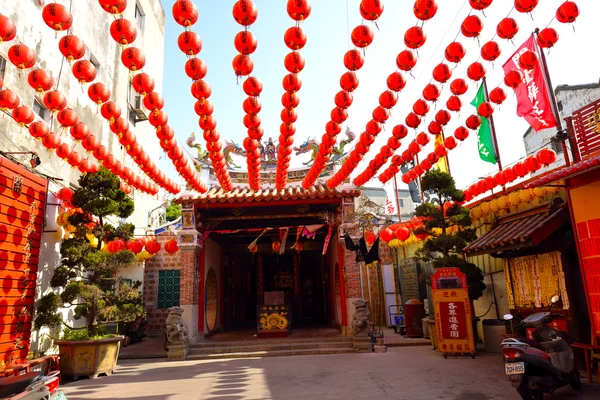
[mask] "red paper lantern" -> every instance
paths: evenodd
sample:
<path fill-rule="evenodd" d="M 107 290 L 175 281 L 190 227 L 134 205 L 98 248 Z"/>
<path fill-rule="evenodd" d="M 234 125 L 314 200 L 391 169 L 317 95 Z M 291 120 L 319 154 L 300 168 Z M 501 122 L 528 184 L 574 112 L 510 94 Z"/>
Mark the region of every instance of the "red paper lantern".
<path fill-rule="evenodd" d="M 411 112 L 412 113 L 409 113 L 405 119 L 405 122 L 407 126 L 414 129 L 418 128 L 418 127 L 421 123 L 421 117 L 415 113 Z"/>
<path fill-rule="evenodd" d="M 42 11 L 42 17 L 45 23 L 52 29 L 56 31 L 60 31 L 67 30 L 71 27 L 73 22 L 73 18 L 71 14 L 66 7 L 61 4 L 55 3 L 50 3 L 45 6 Z"/>
<path fill-rule="evenodd" d="M 344 60 L 344 64 L 347 69 L 351 71 L 355 71 L 363 67 L 364 62 L 364 58 L 362 54 L 359 50 L 353 49 L 345 53 Z"/>
<path fill-rule="evenodd" d="M 380 231 L 380 237 L 383 241 L 387 243 L 394 239 L 395 236 L 394 231 L 393 231 L 389 228 L 384 228 L 384 229 Z"/>
<path fill-rule="evenodd" d="M 397 150 L 401 145 L 401 144 L 400 140 L 393 136 L 389 138 L 387 142 L 387 148 L 392 151 L 392 154 L 391 153 L 388 157 L 392 155 L 393 153 L 393 150 Z"/>
<path fill-rule="evenodd" d="M 88 89 L 88 95 L 91 100 L 99 105 L 106 102 L 110 99 L 111 95 L 110 91 L 106 85 L 101 82 L 96 82 L 98 83 L 91 84 Z"/>
<path fill-rule="evenodd" d="M 59 41 L 59 50 L 67 60 L 71 61 L 81 59 L 85 55 L 86 51 L 86 47 L 83 41 L 78 37 L 74 35 L 67 35 L 62 37 Z"/>
<path fill-rule="evenodd" d="M 42 139 L 49 134 L 50 131 L 49 128 L 44 122 L 40 121 L 35 121 L 37 122 L 32 122 L 29 126 L 29 131 L 30 135 L 36 139 L 40 140 Z"/>
<path fill-rule="evenodd" d="M 167 253 L 171 254 L 176 253 L 179 249 L 177 241 L 178 240 L 172 239 L 168 241 L 165 244 L 164 248 Z"/>
<path fill-rule="evenodd" d="M 481 55 L 484 60 L 489 61 L 494 61 L 500 56 L 501 52 L 501 50 L 498 44 L 494 41 L 489 41 L 482 46 L 481 51 Z"/>
<path fill-rule="evenodd" d="M 16 36 L 16 27 L 14 23 L 9 18 L 4 15 L 0 14 L 0 43 L 7 42 L 13 40 Z"/>
<path fill-rule="evenodd" d="M 33 122 L 35 118 L 35 114 L 29 107 L 25 106 L 20 106 L 15 108 L 12 112 L 12 117 L 18 124 L 22 126 L 27 125 Z"/>
<path fill-rule="evenodd" d="M 522 83 L 523 79 L 523 75 L 519 70 L 515 69 L 513 69 L 506 74 L 504 79 L 504 83 L 509 87 L 513 88 L 514 89 L 516 88 Z"/>
<path fill-rule="evenodd" d="M 502 172 L 502 177 L 506 183 L 508 183 L 512 182 L 516 179 L 515 174 L 515 173 L 512 168 L 508 168 L 503 171 Z"/>
<path fill-rule="evenodd" d="M 120 134 L 119 143 L 125 147 L 129 147 L 134 143 L 136 142 L 136 139 L 134 135 L 131 131 L 127 130 L 121 132 Z M 161 132 L 165 131 L 164 129 L 160 129 Z M 147 153 L 143 153 L 146 157 L 147 157 Z M 164 139 L 167 140 L 167 138 Z"/>
<path fill-rule="evenodd" d="M 416 141 L 412 141 L 409 145 L 408 150 L 413 154 L 417 154 L 421 151 L 421 147 Z"/>
<path fill-rule="evenodd" d="M 516 176 L 521 177 L 523 177 L 527 175 L 527 170 L 523 164 L 522 162 L 517 162 L 512 168 L 512 169 L 516 175 Z"/>
<path fill-rule="evenodd" d="M 212 93 L 212 89 L 211 87 L 206 81 L 202 80 L 195 80 L 191 86 L 191 92 L 194 98 L 198 99 L 203 98 L 208 98 L 210 97 Z"/>
<path fill-rule="evenodd" d="M 66 107 L 67 103 L 65 96 L 58 91 L 54 90 L 47 92 L 44 96 L 44 104 L 52 113 L 56 113 Z"/>
<path fill-rule="evenodd" d="M 419 116 L 423 116 L 427 114 L 429 110 L 429 106 L 427 102 L 423 99 L 419 99 L 414 103 L 413 108 L 413 112 Z"/>
<path fill-rule="evenodd" d="M 254 97 L 259 96 L 262 91 L 263 87 L 263 86 L 259 79 L 255 77 L 249 77 L 244 81 L 243 85 L 243 89 L 246 94 L 251 97 Z"/>
<path fill-rule="evenodd" d="M 288 0 L 287 5 L 287 11 L 289 16 L 293 19 L 297 21 L 302 21 L 306 19 L 310 15 L 311 11 L 311 6 L 308 0 Z"/>
<path fill-rule="evenodd" d="M 346 109 L 351 105 L 353 100 L 351 94 L 348 92 L 343 90 L 338 92 L 335 96 L 334 100 L 337 107 L 344 109 Z"/>
<path fill-rule="evenodd" d="M 153 92 L 145 95 L 143 99 L 143 104 L 147 109 L 152 111 L 155 110 L 161 110 L 164 106 L 164 100 L 162 96 L 157 92 Z"/>
<path fill-rule="evenodd" d="M 137 31 L 135 26 L 132 22 L 126 19 L 122 18 L 120 19 L 115 19 L 111 24 L 110 29 L 110 33 L 113 39 L 120 45 L 125 46 L 132 44 L 136 40 L 137 36 Z"/>
<path fill-rule="evenodd" d="M 86 124 L 82 122 L 78 122 L 70 128 L 70 133 L 72 137 L 76 140 L 84 140 L 90 133 L 90 131 Z"/>
<path fill-rule="evenodd" d="M 514 6 L 517 11 L 523 13 L 528 13 L 532 11 L 538 4 L 539 0 L 515 0 Z"/>
<path fill-rule="evenodd" d="M 519 27 L 516 21 L 512 18 L 506 17 L 499 22 L 497 26 L 496 32 L 500 38 L 510 40 L 515 37 L 519 30 Z"/>
<path fill-rule="evenodd" d="M 295 92 L 287 92 L 282 95 L 282 105 L 286 108 L 295 108 L 299 106 L 300 100 L 298 96 Z M 351 104 L 351 100 L 350 98 L 350 102 Z M 346 108 L 348 107 L 343 107 Z"/>
<path fill-rule="evenodd" d="M 489 94 L 490 101 L 496 104 L 501 104 L 505 101 L 507 96 L 505 92 L 502 88 L 498 87 L 492 90 Z"/>
<path fill-rule="evenodd" d="M 162 141 L 169 140 L 174 137 L 174 130 L 167 124 L 158 128 L 156 131 L 157 138 Z M 212 116 L 204 117 L 205 120 L 214 120 L 214 125 L 211 125 L 210 129 L 215 129 L 216 125 L 216 122 Z M 123 134 L 122 138 L 123 138 L 131 131 L 127 131 Z M 132 133 L 132 141 L 131 143 L 135 142 L 135 138 Z M 205 130 L 207 129 L 202 129 Z"/>
<path fill-rule="evenodd" d="M 232 64 L 234 71 L 237 76 L 247 76 L 251 74 L 254 68 L 254 64 L 252 60 L 247 55 L 239 54 L 233 58 Z M 197 79 L 202 79 L 206 74 L 205 72 L 202 76 Z M 201 65 L 205 65 L 203 61 Z M 189 63 L 193 58 L 187 62 Z"/>
<path fill-rule="evenodd" d="M 132 240 L 127 243 L 127 249 L 135 254 L 139 254 L 143 249 L 144 248 L 144 244 L 139 240 Z"/>
<path fill-rule="evenodd" d="M 195 24 L 198 19 L 198 10 L 192 0 L 176 0 L 173 6 L 172 11 L 173 16 L 176 22 L 184 27 L 188 27 Z"/>
<path fill-rule="evenodd" d="M 373 119 L 378 122 L 382 124 L 386 122 L 390 115 L 389 111 L 385 108 L 381 106 L 377 106 L 374 110 L 372 114 Z"/>
<path fill-rule="evenodd" d="M 416 137 L 416 141 L 420 146 L 424 146 L 428 144 L 430 140 L 430 137 L 424 132 L 420 132 Z"/>
<path fill-rule="evenodd" d="M 409 229 L 405 227 L 400 227 L 396 230 L 395 235 L 396 239 L 403 241 L 407 240 L 411 235 L 411 233 Z M 407 175 L 403 175 L 403 177 L 405 176 Z"/>
<path fill-rule="evenodd" d="M 445 83 L 446 82 L 450 79 L 452 75 L 452 71 L 448 65 L 444 63 L 439 63 L 433 70 L 432 74 L 434 79 L 439 82 L 441 83 Z"/>
<path fill-rule="evenodd" d="M 146 62 L 146 58 L 144 54 L 143 54 L 141 50 L 135 47 L 128 47 L 121 53 L 121 58 L 123 65 L 131 71 L 135 71 L 140 70 L 145 66 Z"/>
<path fill-rule="evenodd" d="M 281 111 L 280 116 L 282 121 L 287 124 L 291 124 L 297 121 L 298 115 L 297 111 L 293 108 L 289 109 L 285 108 Z M 336 133 L 339 133 L 339 125 Z M 330 126 L 328 122 L 327 127 Z"/>
<path fill-rule="evenodd" d="M 455 138 L 461 141 L 463 141 L 467 139 L 469 135 L 469 133 L 468 129 L 462 126 L 459 127 L 455 129 L 454 136 Z M 477 117 L 475 116 L 470 116 L 473 117 Z M 468 118 L 467 121 L 468 123 Z"/>
<path fill-rule="evenodd" d="M 447 106 L 448 110 L 457 112 L 460 111 L 460 110 L 462 106 L 462 102 L 458 96 L 452 96 L 447 100 L 446 104 L 446 108 Z"/>
<path fill-rule="evenodd" d="M 23 44 L 17 44 L 10 47 L 8 51 L 8 58 L 17 68 L 22 70 L 31 68 L 35 65 L 36 61 L 36 56 L 34 51 L 27 46 Z"/>
<path fill-rule="evenodd" d="M 465 80 L 461 78 L 458 78 L 453 80 L 450 86 L 450 89 L 453 94 L 457 96 L 460 96 L 466 93 L 468 89 L 468 85 Z"/>
<path fill-rule="evenodd" d="M 244 100 L 243 105 L 243 110 L 247 113 L 257 113 L 261 111 L 261 105 L 260 101 L 256 98 L 252 97 L 249 97 Z"/>
<path fill-rule="evenodd" d="M 542 48 L 550 48 L 554 46 L 558 40 L 559 36 L 555 29 L 549 27 L 540 31 L 537 37 L 537 41 L 538 45 Z"/>
<path fill-rule="evenodd" d="M 564 23 L 572 23 L 576 20 L 579 15 L 579 9 L 577 5 L 574 1 L 565 1 L 558 9 L 556 13 L 556 17 L 559 22 Z"/>
<path fill-rule="evenodd" d="M 428 101 L 434 101 L 438 100 L 438 99 L 441 94 L 441 92 L 438 86 L 430 83 L 423 90 L 423 97 Z"/>
<path fill-rule="evenodd" d="M 384 8 L 382 0 L 362 0 L 360 4 L 360 8 L 359 9 L 362 17 L 367 20 L 374 21 L 378 19 L 382 15 Z"/>
<path fill-rule="evenodd" d="M 431 121 L 429 125 L 428 126 L 428 132 L 432 135 L 436 136 L 442 133 L 443 131 L 442 125 L 436 121 Z"/>
<path fill-rule="evenodd" d="M 356 26 L 353 30 L 351 34 L 351 39 L 353 43 L 356 47 L 363 48 L 369 46 L 372 42 L 374 38 L 374 34 L 372 30 L 368 26 L 363 24 L 363 25 Z"/>
<path fill-rule="evenodd" d="M 448 136 L 450 137 L 445 138 L 444 143 L 444 147 L 450 150 L 451 150 L 457 147 L 458 144 L 453 136 Z"/>
<path fill-rule="evenodd" d="M 207 67 L 205 63 L 201 59 L 197 58 L 190 58 L 185 65 L 185 71 L 189 78 L 195 81 L 203 79 L 207 73 Z M 242 56 L 245 57 L 247 56 Z"/>
<path fill-rule="evenodd" d="M 399 124 L 395 126 L 394 126 L 392 130 L 392 136 L 398 139 L 402 139 L 405 138 L 408 134 L 408 130 L 405 125 Z"/>
<path fill-rule="evenodd" d="M 338 124 L 342 124 L 345 120 L 347 120 L 348 116 L 347 112 L 344 109 L 335 107 L 330 114 L 331 120 Z"/>
<path fill-rule="evenodd" d="M 305 64 L 305 60 L 303 56 L 299 53 L 295 51 L 287 54 L 284 60 L 284 65 L 287 70 L 291 73 L 297 73 L 301 72 L 304 68 Z"/>
<path fill-rule="evenodd" d="M 543 148 L 536 154 L 536 158 L 540 164 L 544 166 L 548 166 L 556 161 L 557 157 L 556 153 L 552 150 L 547 148 Z"/>
<path fill-rule="evenodd" d="M 430 19 L 435 16 L 436 12 L 437 12 L 438 6 L 435 0 L 416 0 L 413 7 L 413 11 L 416 17 L 421 20 L 425 21 Z"/>
<path fill-rule="evenodd" d="M 56 150 L 56 154 L 59 158 L 64 159 L 65 159 L 69 158 L 72 152 L 72 148 L 67 144 L 66 143 L 62 143 Z"/>
<path fill-rule="evenodd" d="M 413 52 L 407 49 L 399 53 L 396 59 L 396 63 L 398 68 L 404 71 L 409 71 L 413 69 L 417 62 L 417 60 Z"/>
<path fill-rule="evenodd" d="M 110 124 L 110 128 L 112 132 L 117 134 L 121 134 L 129 129 L 129 123 L 125 118 L 119 117 Z M 155 115 L 156 109 L 149 114 L 149 120 L 152 124 L 152 121 L 156 121 L 157 117 Z M 161 126 L 167 123 L 162 123 L 164 124 L 152 125 L 154 126 Z M 166 118 L 166 113 L 163 117 Z"/>
<path fill-rule="evenodd" d="M 77 168 L 83 162 L 83 158 L 80 153 L 74 152 L 68 157 L 67 162 L 72 166 L 70 167 Z"/>
<path fill-rule="evenodd" d="M 415 26 L 408 29 L 405 33 L 404 38 L 404 42 L 406 46 L 412 49 L 417 49 L 424 45 L 426 39 L 426 35 L 421 27 Z"/>
<path fill-rule="evenodd" d="M 41 93 L 50 90 L 54 84 L 54 79 L 46 70 L 42 69 L 35 69 L 30 71 L 28 75 L 28 83 L 36 92 Z"/>
<path fill-rule="evenodd" d="M 379 97 L 379 104 L 383 107 L 387 109 L 389 109 L 393 108 L 396 104 L 398 99 L 396 93 L 390 90 L 385 90 L 387 91 L 382 92 L 380 96 Z"/>
<path fill-rule="evenodd" d="M 86 60 L 80 60 L 75 63 L 72 68 L 72 72 L 76 79 L 82 84 L 89 83 L 95 80 L 97 76 L 97 72 L 96 68 L 90 61 Z"/>
<path fill-rule="evenodd" d="M 452 42 L 446 47 L 445 52 L 445 58 L 450 62 L 457 63 L 461 61 L 464 57 L 466 55 L 466 51 L 463 46 L 460 42 Z"/>
<path fill-rule="evenodd" d="M 149 93 L 153 91 L 155 87 L 155 83 L 152 77 L 147 74 L 142 72 L 137 74 L 133 77 L 131 82 L 132 86 L 136 92 L 144 96 Z"/>
<path fill-rule="evenodd" d="M 466 17 L 461 25 L 461 30 L 462 34 L 466 37 L 474 38 L 479 36 L 483 28 L 483 24 L 480 18 L 476 15 L 470 15 Z"/>
<path fill-rule="evenodd" d="M 181 51 L 185 54 L 189 56 L 193 56 L 199 54 L 202 49 L 202 42 L 198 34 L 192 31 L 184 31 L 179 35 L 178 40 L 178 46 Z M 239 33 L 233 42 L 238 39 Z M 244 32 L 249 34 L 251 32 Z"/>
<path fill-rule="evenodd" d="M 478 10 L 481 11 L 489 7 L 493 1 L 494 0 L 469 0 L 470 5 L 474 10 Z"/>
<path fill-rule="evenodd" d="M 449 122 L 451 118 L 451 114 L 446 110 L 441 110 L 436 113 L 435 119 L 440 125 L 444 126 Z M 460 105 L 459 108 L 460 110 Z"/>
<path fill-rule="evenodd" d="M 534 172 L 540 169 L 541 167 L 540 163 L 539 162 L 535 156 L 529 156 L 524 160 L 523 164 L 527 171 L 530 172 Z"/>
<path fill-rule="evenodd" d="M 92 152 L 97 148 L 98 148 L 100 144 L 98 139 L 95 135 L 91 134 L 89 134 L 81 143 L 83 148 L 87 150 L 88 152 Z"/>
<path fill-rule="evenodd" d="M 155 254 L 159 252 L 161 248 L 161 244 L 154 240 L 150 240 L 146 243 L 145 248 L 145 249 L 148 253 L 153 254 Z"/>
<path fill-rule="evenodd" d="M 284 42 L 289 49 L 296 51 L 302 49 L 306 44 L 307 40 L 307 36 L 301 27 L 297 26 L 294 26 L 287 29 L 284 35 Z M 256 40 L 254 40 L 254 49 L 256 49 Z M 236 44 L 236 48 L 239 52 L 239 50 Z M 240 32 L 239 35 L 245 32 Z M 245 52 L 241 54 L 246 54 Z"/>
<path fill-rule="evenodd" d="M 79 119 L 75 111 L 69 108 L 65 108 L 57 113 L 57 120 L 63 128 L 69 128 L 73 126 L 79 122 Z"/>
<path fill-rule="evenodd" d="M 119 105 L 111 101 L 108 101 L 103 104 L 102 105 L 100 109 L 101 115 L 110 122 L 112 123 L 116 119 L 120 117 L 121 113 L 121 109 Z"/>
<path fill-rule="evenodd" d="M 468 128 L 472 130 L 474 130 L 478 129 L 482 122 L 480 117 L 476 115 L 471 115 L 466 119 L 465 123 Z"/>
<path fill-rule="evenodd" d="M 243 121 L 246 128 L 250 129 L 251 128 L 255 128 L 261 125 L 261 121 L 260 117 L 256 114 L 246 114 L 244 117 Z"/>
<path fill-rule="evenodd" d="M 20 99 L 18 95 L 12 91 L 8 89 L 3 89 L 5 90 L 0 90 L 0 109 L 5 111 L 12 110 L 18 107 L 20 103 Z"/>
<path fill-rule="evenodd" d="M 340 79 L 340 85 L 342 89 L 348 92 L 352 92 L 358 87 L 359 83 L 359 81 L 355 73 L 351 71 L 348 71 L 342 75 Z"/>
<path fill-rule="evenodd" d="M 538 63 L 538 57 L 536 53 L 528 50 L 521 54 L 518 60 L 518 63 L 521 68 L 525 70 L 532 70 Z"/>
<path fill-rule="evenodd" d="M 370 245 L 374 243 L 377 238 L 377 236 L 374 232 L 370 231 L 366 231 L 368 232 L 365 232 L 364 236 L 366 243 Z"/>
<path fill-rule="evenodd" d="M 406 81 L 404 77 L 400 72 L 396 71 L 389 75 L 387 79 L 387 85 L 390 90 L 397 92 L 401 91 L 406 85 Z"/>
<path fill-rule="evenodd" d="M 121 14 L 126 9 L 127 5 L 127 0 L 99 0 L 100 6 L 107 12 L 111 14 Z"/>
<path fill-rule="evenodd" d="M 492 106 L 489 102 L 484 102 L 479 105 L 477 109 L 478 113 L 481 117 L 488 118 L 491 116 L 494 110 Z"/>
<path fill-rule="evenodd" d="M 366 125 L 366 134 L 369 134 L 369 138 L 373 138 L 373 141 L 375 136 L 381 132 L 382 128 L 381 124 L 379 123 L 375 120 L 370 120 Z M 368 144 L 372 144 L 371 140 Z M 364 140 L 363 142 L 365 144 L 367 144 Z M 362 140 L 362 135 L 361 138 Z"/>
<path fill-rule="evenodd" d="M 253 24 L 256 20 L 258 16 L 258 11 L 255 5 L 252 1 L 248 0 L 239 0 L 234 4 L 232 12 L 234 18 L 237 23 L 244 26 L 248 26 Z"/>
<path fill-rule="evenodd" d="M 469 66 L 467 70 L 467 74 L 470 79 L 474 81 L 478 81 L 480 80 L 485 76 L 486 72 L 485 68 L 482 64 L 478 62 L 474 62 Z"/>

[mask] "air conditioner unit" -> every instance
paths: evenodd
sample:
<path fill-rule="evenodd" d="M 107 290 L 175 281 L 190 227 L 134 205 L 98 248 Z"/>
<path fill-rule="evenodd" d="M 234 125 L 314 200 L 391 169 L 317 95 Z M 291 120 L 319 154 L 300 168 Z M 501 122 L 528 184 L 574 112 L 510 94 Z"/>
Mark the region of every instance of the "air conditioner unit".
<path fill-rule="evenodd" d="M 131 92 L 129 101 L 130 111 L 134 118 L 136 123 L 139 122 L 148 120 L 148 116 L 144 110 L 142 102 L 142 96 L 132 91 Z"/>

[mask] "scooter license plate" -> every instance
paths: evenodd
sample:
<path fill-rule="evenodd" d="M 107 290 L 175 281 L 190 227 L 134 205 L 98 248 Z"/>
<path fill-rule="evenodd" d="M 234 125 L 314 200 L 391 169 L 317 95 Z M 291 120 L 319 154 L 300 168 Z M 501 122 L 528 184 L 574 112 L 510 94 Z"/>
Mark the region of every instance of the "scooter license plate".
<path fill-rule="evenodd" d="M 525 363 L 523 362 L 519 362 L 515 363 L 506 363 L 505 365 L 505 369 L 506 375 L 510 375 L 523 374 L 525 373 Z"/>

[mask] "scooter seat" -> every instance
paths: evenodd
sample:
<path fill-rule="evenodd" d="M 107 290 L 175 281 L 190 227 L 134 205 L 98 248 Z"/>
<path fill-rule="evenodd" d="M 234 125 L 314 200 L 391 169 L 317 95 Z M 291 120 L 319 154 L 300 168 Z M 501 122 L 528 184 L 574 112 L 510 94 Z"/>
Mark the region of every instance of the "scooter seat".
<path fill-rule="evenodd" d="M 24 391 L 29 385 L 37 380 L 42 374 L 42 372 L 31 372 L 21 375 L 8 377 L 4 378 L 0 378 L 0 398 L 8 397 L 19 393 Z"/>
<path fill-rule="evenodd" d="M 540 350 L 545 351 L 544 347 L 538 341 L 526 338 L 521 338 L 520 340 L 526 343 L 532 347 L 536 348 Z"/>

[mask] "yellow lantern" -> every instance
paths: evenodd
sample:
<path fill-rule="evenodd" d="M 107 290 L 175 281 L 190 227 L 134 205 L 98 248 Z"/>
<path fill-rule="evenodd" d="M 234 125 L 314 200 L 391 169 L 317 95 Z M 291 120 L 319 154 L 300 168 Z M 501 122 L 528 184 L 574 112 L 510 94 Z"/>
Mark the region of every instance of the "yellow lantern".
<path fill-rule="evenodd" d="M 499 204 L 498 203 L 498 199 L 493 199 L 489 204 L 491 212 L 496 213 L 500 210 Z"/>
<path fill-rule="evenodd" d="M 90 245 L 95 248 L 98 246 L 98 238 L 94 237 L 93 239 L 89 241 Z"/>
<path fill-rule="evenodd" d="M 525 190 L 520 190 L 518 193 L 519 197 L 522 202 L 528 202 L 532 199 L 533 195 L 532 191 L 529 189 L 523 189 Z"/>
<path fill-rule="evenodd" d="M 507 196 L 502 196 L 497 199 L 497 201 L 498 207 L 501 209 L 507 209 L 510 207 Z"/>
<path fill-rule="evenodd" d="M 521 201 L 520 199 L 519 192 L 513 192 L 508 195 L 508 204 L 509 202 L 510 206 L 514 206 L 518 205 Z"/>
<path fill-rule="evenodd" d="M 70 223 L 69 222 L 68 219 L 70 215 L 68 212 L 64 212 L 60 214 L 59 214 L 56 220 L 56 221 L 58 225 L 63 227 Z"/>
<path fill-rule="evenodd" d="M 481 218 L 483 215 L 482 211 L 480 207 L 481 206 L 477 206 L 471 209 L 471 214 L 472 218 L 476 220 Z"/>
<path fill-rule="evenodd" d="M 559 187 L 553 186 L 545 186 L 547 187 L 543 187 L 546 189 L 547 193 L 552 194 L 557 193 L 560 189 Z"/>
<path fill-rule="evenodd" d="M 546 188 L 544 187 L 536 187 L 533 189 L 533 193 L 535 197 L 541 197 L 545 196 L 546 192 Z"/>
<path fill-rule="evenodd" d="M 63 226 L 63 228 L 66 232 L 71 233 L 75 232 L 77 229 L 76 227 L 70 224 L 66 224 L 68 225 Z"/>
<path fill-rule="evenodd" d="M 485 215 L 489 214 L 490 210 L 490 206 L 489 202 L 485 202 L 481 204 L 480 207 L 482 214 Z"/>

